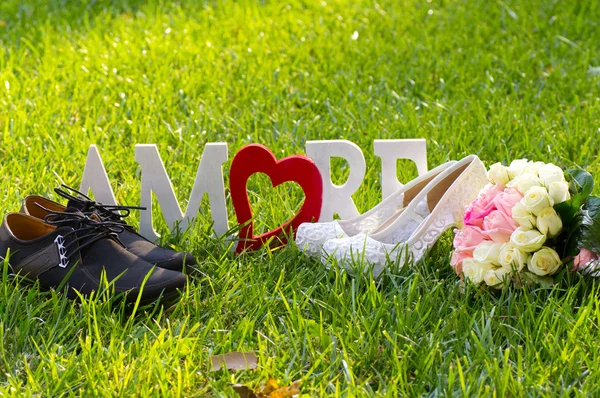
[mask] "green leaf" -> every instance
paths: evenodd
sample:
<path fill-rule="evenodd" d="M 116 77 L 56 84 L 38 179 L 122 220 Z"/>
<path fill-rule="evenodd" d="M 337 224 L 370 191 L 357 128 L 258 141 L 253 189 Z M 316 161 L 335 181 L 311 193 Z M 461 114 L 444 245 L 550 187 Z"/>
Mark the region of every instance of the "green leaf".
<path fill-rule="evenodd" d="M 563 232 L 556 239 L 557 243 L 557 247 L 562 248 L 558 251 L 562 258 L 571 257 L 577 255 L 581 247 L 585 247 L 595 252 L 600 250 L 600 239 L 595 239 L 600 236 L 600 198 L 591 196 L 585 199 L 586 192 L 581 192 L 576 194 L 569 200 L 555 205 L 554 207 L 563 222 Z M 598 231 L 594 230 L 598 227 Z"/>
<path fill-rule="evenodd" d="M 555 206 L 555 210 L 558 207 L 557 211 L 563 222 L 563 231 L 556 239 L 556 245 L 561 258 L 565 258 L 574 256 L 578 254 L 579 250 L 580 239 L 582 234 L 581 230 L 582 226 L 582 213 L 580 210 L 580 206 L 576 206 L 575 204 L 568 204 L 565 202 Z M 564 214 L 568 211 L 569 213 L 567 222 Z M 568 210 L 560 209 L 561 205 L 568 208 Z M 562 213 L 558 210 L 562 210 Z"/>
<path fill-rule="evenodd" d="M 581 214 L 581 222 L 580 235 L 578 240 L 579 246 L 587 249 L 595 253 L 600 253 L 600 198 L 594 196 L 590 196 L 583 207 Z"/>
<path fill-rule="evenodd" d="M 579 195 L 574 195 L 570 200 L 556 204 L 554 208 L 561 218 L 564 226 L 568 227 L 573 221 L 577 215 L 580 211 L 582 203 L 581 196 Z"/>
<path fill-rule="evenodd" d="M 590 173 L 582 169 L 571 169 L 566 172 L 570 178 L 570 185 L 571 199 L 567 201 L 557 204 L 554 207 L 557 212 L 560 216 L 564 226 L 569 227 L 573 222 L 580 211 L 581 207 L 586 201 L 593 189 L 594 185 L 594 180 Z"/>
<path fill-rule="evenodd" d="M 590 221 L 595 222 L 600 222 L 600 198 L 595 196 L 589 196 L 583 208 L 586 213 L 586 217 L 590 219 Z"/>
<path fill-rule="evenodd" d="M 592 175 L 586 171 L 582 169 L 571 169 L 566 172 L 571 177 L 570 186 L 570 190 L 573 196 L 580 196 L 583 202 L 592 192 L 594 185 L 594 181 Z"/>
<path fill-rule="evenodd" d="M 573 232 L 568 238 L 565 245 L 562 258 L 567 258 L 576 256 L 580 251 L 580 232 Z"/>

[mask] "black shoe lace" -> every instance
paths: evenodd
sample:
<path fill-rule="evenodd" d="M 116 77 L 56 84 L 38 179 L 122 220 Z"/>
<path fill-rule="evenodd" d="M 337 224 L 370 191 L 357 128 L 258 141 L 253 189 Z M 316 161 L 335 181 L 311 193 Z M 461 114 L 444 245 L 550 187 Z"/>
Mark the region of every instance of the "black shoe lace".
<path fill-rule="evenodd" d="M 67 259 L 69 259 L 76 253 L 82 250 L 90 245 L 103 239 L 114 239 L 119 245 L 124 246 L 118 238 L 118 234 L 124 231 L 124 226 L 120 223 L 112 221 L 97 221 L 81 213 L 63 212 L 58 212 L 48 209 L 37 203 L 37 206 L 48 212 L 44 219 L 45 222 L 56 227 L 67 226 L 74 229 L 62 236 L 66 242 L 69 236 L 73 235 L 76 237 L 64 246 L 67 253 Z"/>
<path fill-rule="evenodd" d="M 69 186 L 62 184 L 61 187 L 65 189 L 55 188 L 55 192 L 67 200 L 75 202 L 84 214 L 96 212 L 103 220 L 108 220 L 120 224 L 127 229 L 133 230 L 133 227 L 129 226 L 123 219 L 129 216 L 132 210 L 146 210 L 146 207 L 134 206 L 112 205 L 106 205 L 93 200 L 89 197 L 81 192 Z M 66 191 L 67 189 L 78 196 L 76 196 Z"/>

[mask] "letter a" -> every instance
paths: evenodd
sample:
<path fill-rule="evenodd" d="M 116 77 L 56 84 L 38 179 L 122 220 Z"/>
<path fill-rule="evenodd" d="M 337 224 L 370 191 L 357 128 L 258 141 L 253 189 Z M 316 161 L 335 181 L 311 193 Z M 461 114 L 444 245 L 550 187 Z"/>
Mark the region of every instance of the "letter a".
<path fill-rule="evenodd" d="M 90 146 L 88 150 L 87 158 L 80 187 L 80 191 L 86 194 L 91 190 L 96 201 L 108 205 L 116 205 L 116 200 L 111 186 L 101 157 L 95 144 Z"/>

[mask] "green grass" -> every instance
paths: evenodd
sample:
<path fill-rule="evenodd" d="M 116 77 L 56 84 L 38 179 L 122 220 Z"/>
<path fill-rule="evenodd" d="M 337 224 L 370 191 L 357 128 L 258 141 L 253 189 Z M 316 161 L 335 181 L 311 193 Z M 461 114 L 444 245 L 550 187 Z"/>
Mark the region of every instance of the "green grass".
<path fill-rule="evenodd" d="M 21 197 L 33 193 L 53 196 L 52 188 L 62 182 L 78 187 L 89 144 L 97 144 L 120 203 L 139 204 L 140 172 L 134 160 L 135 143 L 157 143 L 183 209 L 191 191 L 199 158 L 206 142 L 226 141 L 232 154 L 251 141 L 268 145 L 278 157 L 304 152 L 305 140 L 345 138 L 362 146 L 369 166 L 365 182 L 354 198 L 361 212 L 380 202 L 380 162 L 373 154 L 372 139 L 426 137 L 430 167 L 474 152 L 488 163 L 526 156 L 567 166 L 578 164 L 600 173 L 597 154 L 600 113 L 600 81 L 592 69 L 600 65 L 599 1 L 460 1 L 436 0 L 324 1 L 302 0 L 275 1 L 5 0 L 0 2 L 0 182 L 2 211 L 16 211 Z M 169 237 L 156 209 L 164 243 L 193 252 L 201 260 L 181 301 L 173 308 L 153 307 L 132 312 L 108 300 L 69 302 L 58 294 L 31 289 L 4 275 L 0 287 L 0 393 L 7 395 L 232 396 L 231 383 L 259 384 L 272 376 L 284 382 L 302 378 L 302 392 L 312 396 L 519 396 L 600 395 L 600 291 L 593 281 L 574 278 L 549 290 L 508 290 L 498 293 L 462 291 L 449 266 L 450 233 L 443 238 L 425 262 L 374 281 L 368 276 L 354 278 L 307 259 L 293 247 L 241 256 L 230 255 L 225 244 L 209 238 L 210 210 L 203 204 L 198 222 L 185 235 Z M 251 195 L 260 228 L 267 229 L 286 219 L 302 200 L 302 193 L 290 183 L 273 191 L 264 175 L 251 178 Z M 210 373 L 209 356 L 234 350 L 256 351 L 261 361 L 258 371 Z M 414 167 L 399 170 L 402 181 L 415 177 Z M 336 179 L 342 181 L 347 170 L 338 162 Z M 235 219 L 229 202 L 231 226 Z"/>

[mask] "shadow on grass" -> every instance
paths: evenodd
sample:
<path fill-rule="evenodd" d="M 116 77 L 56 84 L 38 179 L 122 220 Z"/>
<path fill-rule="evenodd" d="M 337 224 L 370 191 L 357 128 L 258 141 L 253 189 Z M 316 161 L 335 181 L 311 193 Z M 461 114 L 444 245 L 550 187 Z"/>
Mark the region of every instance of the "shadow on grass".
<path fill-rule="evenodd" d="M 50 27 L 66 35 L 74 31 L 88 30 L 99 24 L 105 23 L 107 17 L 110 19 L 117 16 L 134 17 L 140 12 L 147 14 L 163 13 L 173 9 L 178 9 L 191 7 L 200 9 L 209 4 L 214 5 L 212 1 L 199 1 L 185 0 L 177 2 L 168 2 L 161 0 L 2 0 L 0 4 L 0 40 L 18 43 L 21 37 L 25 36 L 30 40 L 40 39 L 40 31 Z"/>

